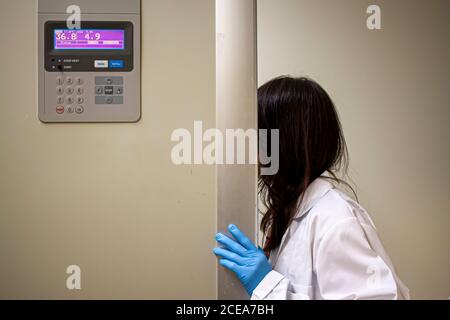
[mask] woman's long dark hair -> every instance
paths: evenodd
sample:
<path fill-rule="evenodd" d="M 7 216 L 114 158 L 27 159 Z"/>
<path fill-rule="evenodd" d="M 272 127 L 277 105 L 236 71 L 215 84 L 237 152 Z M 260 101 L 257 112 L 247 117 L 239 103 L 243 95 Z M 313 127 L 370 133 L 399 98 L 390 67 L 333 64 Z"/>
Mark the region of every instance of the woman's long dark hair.
<path fill-rule="evenodd" d="M 348 152 L 337 112 L 333 103 L 326 91 L 317 83 L 307 78 L 295 78 L 284 76 L 269 81 L 258 89 L 259 129 L 279 129 L 279 171 L 274 175 L 259 175 L 259 190 L 263 202 L 267 209 L 261 221 L 261 229 L 267 237 L 263 248 L 267 253 L 279 246 L 282 238 L 298 208 L 303 194 L 311 182 L 326 172 L 330 178 L 336 181 L 341 181 L 337 176 L 337 172 L 347 172 Z M 267 150 L 270 152 L 270 143 Z"/>

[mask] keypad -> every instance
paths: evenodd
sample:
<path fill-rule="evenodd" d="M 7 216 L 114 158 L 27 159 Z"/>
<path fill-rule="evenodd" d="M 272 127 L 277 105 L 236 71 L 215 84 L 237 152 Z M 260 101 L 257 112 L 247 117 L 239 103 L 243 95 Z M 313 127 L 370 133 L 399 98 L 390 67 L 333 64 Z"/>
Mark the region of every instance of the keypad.
<path fill-rule="evenodd" d="M 75 117 L 84 113 L 85 113 L 86 94 L 85 81 L 84 77 L 61 76 L 57 76 L 55 84 L 55 105 L 56 103 L 55 111 L 57 114 L 62 115 L 67 114 Z M 117 76 L 102 76 L 98 77 L 95 77 L 95 86 L 87 91 L 94 90 L 95 104 L 100 105 L 120 105 L 124 103 L 124 82 L 123 77 Z"/>
<path fill-rule="evenodd" d="M 95 104 L 115 105 L 124 103 L 124 99 L 123 94 L 124 90 L 123 81 L 123 77 L 115 76 L 110 77 L 95 77 Z"/>
<path fill-rule="evenodd" d="M 84 91 L 84 80 L 82 77 L 78 77 L 74 78 L 70 76 L 64 77 L 59 75 L 56 79 L 56 101 L 57 105 L 55 110 L 57 114 L 82 114 L 85 110 L 83 104 L 85 102 Z"/>

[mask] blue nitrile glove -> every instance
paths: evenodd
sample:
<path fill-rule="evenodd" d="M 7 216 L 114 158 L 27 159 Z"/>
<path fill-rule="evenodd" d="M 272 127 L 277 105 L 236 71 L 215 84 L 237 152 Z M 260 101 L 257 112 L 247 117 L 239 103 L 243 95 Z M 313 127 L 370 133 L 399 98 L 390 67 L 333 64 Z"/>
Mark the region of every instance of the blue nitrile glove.
<path fill-rule="evenodd" d="M 216 247 L 213 251 L 217 256 L 221 257 L 220 264 L 234 272 L 249 294 L 252 295 L 253 291 L 263 279 L 272 269 L 272 267 L 262 249 L 257 247 L 234 225 L 230 223 L 228 230 L 237 241 L 237 242 L 219 232 L 216 236 L 216 240 L 225 247 L 224 248 Z"/>

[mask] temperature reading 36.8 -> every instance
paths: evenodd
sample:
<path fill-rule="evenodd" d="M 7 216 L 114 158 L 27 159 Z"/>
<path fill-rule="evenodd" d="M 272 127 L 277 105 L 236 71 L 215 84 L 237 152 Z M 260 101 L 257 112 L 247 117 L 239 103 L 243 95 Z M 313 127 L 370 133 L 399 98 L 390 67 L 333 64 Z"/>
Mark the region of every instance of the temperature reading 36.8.
<path fill-rule="evenodd" d="M 55 32 L 56 40 L 78 40 L 78 36 L 79 36 L 77 33 L 72 31 L 72 32 L 65 33 L 63 32 Z M 98 33 L 92 34 L 94 33 L 85 33 L 84 35 L 84 39 L 87 40 L 100 40 L 101 38 L 101 34 L 97 32 Z"/>

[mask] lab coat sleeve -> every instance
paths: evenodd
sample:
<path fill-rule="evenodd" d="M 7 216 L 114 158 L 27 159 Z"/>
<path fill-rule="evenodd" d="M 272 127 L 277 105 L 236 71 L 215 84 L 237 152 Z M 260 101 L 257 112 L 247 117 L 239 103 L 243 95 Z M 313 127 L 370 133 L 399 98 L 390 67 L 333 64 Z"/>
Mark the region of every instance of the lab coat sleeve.
<path fill-rule="evenodd" d="M 397 299 L 397 287 L 392 273 L 388 266 L 376 253 L 371 247 L 359 222 L 354 218 L 348 218 L 339 222 L 328 230 L 316 247 L 315 262 L 315 270 L 318 289 L 321 298 L 337 300 L 344 299 Z"/>
<path fill-rule="evenodd" d="M 252 300 L 308 300 L 309 298 L 307 295 L 294 293 L 291 289 L 291 285 L 288 279 L 281 274 L 273 270 L 266 275 L 266 276 L 255 289 L 251 297 Z"/>

